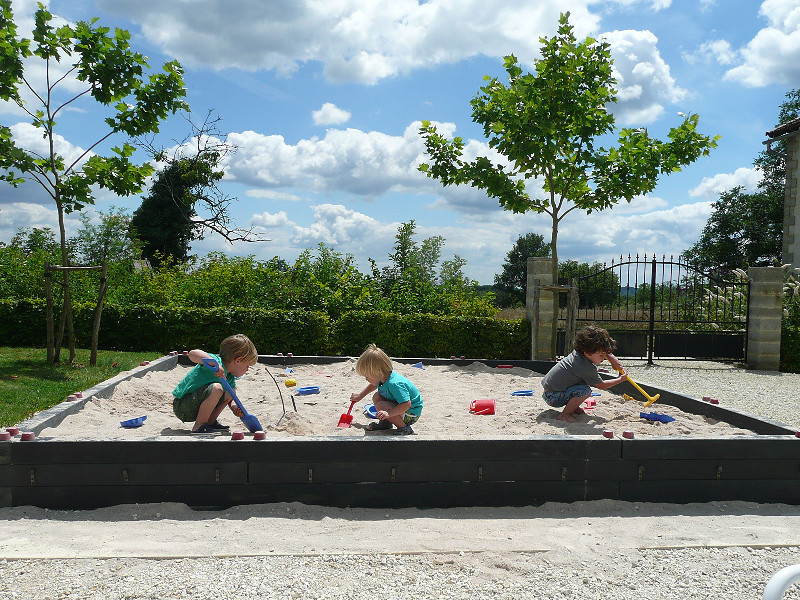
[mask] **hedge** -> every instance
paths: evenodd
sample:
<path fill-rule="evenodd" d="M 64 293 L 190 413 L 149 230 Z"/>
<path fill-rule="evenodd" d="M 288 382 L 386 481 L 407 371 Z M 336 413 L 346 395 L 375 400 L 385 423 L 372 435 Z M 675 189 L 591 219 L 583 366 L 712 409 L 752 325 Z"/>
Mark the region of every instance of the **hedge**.
<path fill-rule="evenodd" d="M 122 307 L 106 304 L 102 314 L 99 342 L 100 349 L 173 351 L 197 348 L 215 349 L 223 338 L 233 333 L 244 333 L 252 339 L 260 354 L 291 353 L 299 355 L 359 355 L 368 343 L 376 343 L 393 357 L 431 357 L 468 356 L 472 358 L 528 359 L 530 349 L 530 326 L 527 320 L 512 321 L 474 317 L 445 317 L 430 315 L 410 315 L 357 311 L 347 313 L 333 323 L 325 313 L 304 311 L 268 311 L 260 309 L 215 309 L 163 308 L 151 306 Z M 45 303 L 38 300 L 0 300 L 0 334 L 6 345 L 41 347 L 46 345 Z M 88 303 L 73 306 L 77 347 L 89 347 L 94 304 Z"/>

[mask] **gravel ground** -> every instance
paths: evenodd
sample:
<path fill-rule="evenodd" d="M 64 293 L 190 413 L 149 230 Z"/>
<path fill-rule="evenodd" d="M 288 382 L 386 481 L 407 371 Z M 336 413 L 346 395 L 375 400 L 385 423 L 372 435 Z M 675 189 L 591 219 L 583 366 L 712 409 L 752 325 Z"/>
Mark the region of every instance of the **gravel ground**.
<path fill-rule="evenodd" d="M 800 428 L 800 374 L 750 370 L 733 364 L 699 361 L 655 360 L 654 365 L 649 366 L 641 359 L 619 359 L 634 381 L 648 383 L 660 388 L 682 393 L 699 399 L 706 396 L 718 399 L 721 406 Z"/>
<path fill-rule="evenodd" d="M 632 548 L 618 542 L 624 529 L 608 529 L 603 521 L 610 518 L 591 503 L 566 504 L 555 535 L 552 529 L 543 530 L 547 549 L 486 551 L 484 531 L 490 526 L 473 517 L 474 546 L 464 542 L 462 551 L 444 552 L 413 543 L 404 551 L 375 551 L 375 538 L 366 538 L 363 552 L 335 552 L 335 539 L 324 551 L 276 553 L 269 531 L 248 532 L 264 539 L 247 553 L 199 557 L 184 554 L 178 540 L 170 557 L 137 556 L 135 550 L 116 557 L 108 556 L 98 535 L 95 557 L 83 558 L 14 558 L 4 553 L 0 542 L 0 599 L 168 599 L 211 598 L 330 599 L 343 598 L 422 599 L 560 599 L 636 598 L 642 600 L 697 598 L 739 600 L 761 598 L 768 579 L 783 567 L 800 563 L 800 506 L 737 504 L 735 514 L 717 530 L 731 535 L 726 542 L 713 543 L 698 533 L 711 522 L 709 514 L 663 504 L 640 507 L 654 516 L 662 506 L 670 509 Z M 800 388 L 800 375 L 750 371 L 730 365 L 659 360 L 656 367 L 631 359 L 622 361 L 634 380 L 698 397 L 715 396 L 723 406 L 800 427 L 797 393 Z M 0 540 L 7 539 L 12 526 L 29 519 L 31 526 L 42 520 L 40 515 L 24 516 L 0 508 Z M 70 513 L 69 520 L 79 521 L 91 538 L 92 527 L 111 521 L 107 513 Z M 509 527 L 536 529 L 540 508 L 526 508 Z M 192 527 L 211 527 L 221 515 L 213 512 L 195 522 L 178 523 L 190 536 Z M 447 520 L 463 525 L 463 514 L 456 509 L 441 512 L 443 537 L 448 537 Z M 404 536 L 403 527 L 414 527 L 412 520 L 397 519 L 397 530 L 375 529 L 375 536 Z M 589 527 L 600 526 L 596 536 L 572 529 L 579 516 Z M 659 523 L 672 527 L 679 535 L 662 544 Z M 296 535 L 300 539 L 319 523 L 315 520 L 298 523 Z M 764 524 L 757 533 L 736 533 L 757 517 Z M 344 517 L 344 528 L 329 535 L 345 537 L 357 523 Z M 629 503 L 605 503 L 623 516 L 633 509 Z M 795 584 L 783 598 L 800 600 L 800 588 Z M 53 517 L 52 528 L 65 527 L 67 517 Z M 640 521 L 621 519 L 628 530 L 640 528 Z M 711 511 L 725 512 L 727 505 L 712 503 Z M 29 543 L 47 545 L 47 539 L 32 536 Z M 167 531 L 155 518 L 152 527 Z M 83 545 L 84 556 L 96 549 Z M 326 514 L 343 517 L 333 508 Z M 141 535 L 153 535 L 152 530 L 142 529 Z"/>

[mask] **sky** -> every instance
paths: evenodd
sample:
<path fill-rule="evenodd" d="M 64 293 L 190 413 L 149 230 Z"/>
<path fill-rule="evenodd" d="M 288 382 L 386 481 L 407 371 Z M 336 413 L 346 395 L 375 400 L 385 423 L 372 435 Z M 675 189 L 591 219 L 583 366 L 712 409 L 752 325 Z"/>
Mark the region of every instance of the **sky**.
<path fill-rule="evenodd" d="M 717 149 L 681 171 L 661 178 L 654 192 L 591 215 L 574 210 L 559 224 L 559 259 L 595 263 L 638 254 L 676 256 L 696 242 L 720 193 L 737 185 L 754 192 L 761 175 L 752 166 L 788 92 L 800 87 L 800 0 L 427 0 L 268 0 L 181 0 L 53 0 L 44 3 L 57 18 L 71 23 L 99 18 L 98 25 L 129 30 L 133 49 L 146 55 L 153 70 L 174 59 L 183 64 L 192 121 L 200 125 L 211 111 L 235 152 L 226 158 L 222 190 L 232 198 L 231 216 L 238 227 L 252 228 L 270 241 L 232 244 L 214 234 L 192 244 L 192 253 L 202 256 L 213 251 L 265 260 L 277 256 L 293 263 L 299 253 L 321 243 L 354 257 L 362 273 L 369 273 L 369 258 L 385 266 L 400 224 L 414 219 L 418 242 L 435 235 L 445 239 L 441 259 L 465 258 L 464 274 L 482 284 L 492 284 L 517 238 L 533 231 L 550 241 L 551 219 L 545 214 L 507 212 L 480 190 L 467 186 L 445 187 L 417 170 L 427 157 L 418 131 L 422 120 L 434 121 L 442 134 L 464 138 L 467 153 L 477 156 L 490 153 L 481 128 L 472 121 L 470 102 L 488 75 L 506 81 L 502 57 L 513 53 L 530 72 L 541 47 L 540 37 L 554 35 L 560 13 L 568 11 L 579 41 L 589 36 L 610 42 L 620 101 L 610 106 L 619 127 L 643 127 L 661 139 L 689 113 L 699 114 L 699 132 L 721 136 Z M 54 203 L 34 181 L 14 188 L 0 181 L 0 241 L 8 242 L 20 227 L 58 227 Z M 68 157 L 78 155 L 105 134 L 100 107 L 88 100 L 74 103 L 57 123 L 59 151 Z M 41 136 L 18 106 L 0 101 L 0 124 L 10 127 L 19 146 L 41 148 Z M 85 213 L 94 219 L 114 208 L 134 212 L 143 195 L 121 198 L 101 189 Z M 187 119 L 178 114 L 166 121 L 154 142 L 169 148 L 192 133 Z M 12 0 L 19 33 L 29 38 L 35 0 Z M 80 222 L 75 212 L 67 220 L 68 236 L 77 233 Z M 34 80 L 42 74 L 33 63 L 26 72 Z M 124 138 L 111 138 L 107 146 L 123 143 Z"/>

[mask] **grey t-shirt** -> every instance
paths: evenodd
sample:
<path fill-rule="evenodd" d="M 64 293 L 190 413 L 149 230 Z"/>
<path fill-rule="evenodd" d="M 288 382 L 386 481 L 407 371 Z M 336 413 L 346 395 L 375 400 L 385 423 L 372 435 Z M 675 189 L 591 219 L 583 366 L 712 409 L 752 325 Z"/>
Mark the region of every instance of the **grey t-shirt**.
<path fill-rule="evenodd" d="M 574 350 L 557 363 L 542 379 L 542 385 L 545 391 L 552 392 L 558 392 L 563 391 L 572 386 L 580 384 L 594 385 L 602 381 L 595 365 L 580 352 Z"/>

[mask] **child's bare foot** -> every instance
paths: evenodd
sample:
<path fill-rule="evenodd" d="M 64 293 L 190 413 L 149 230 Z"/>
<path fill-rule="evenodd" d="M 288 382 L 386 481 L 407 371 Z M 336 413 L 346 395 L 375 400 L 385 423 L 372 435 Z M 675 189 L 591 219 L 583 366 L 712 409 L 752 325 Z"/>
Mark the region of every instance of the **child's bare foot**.
<path fill-rule="evenodd" d="M 572 414 L 562 412 L 558 415 L 557 419 L 560 420 L 567 422 L 574 423 L 578 422 L 576 418 L 572 416 Z"/>
<path fill-rule="evenodd" d="M 584 410 L 580 407 L 577 407 L 573 412 L 572 414 L 578 415 L 585 414 L 586 414 Z"/>

